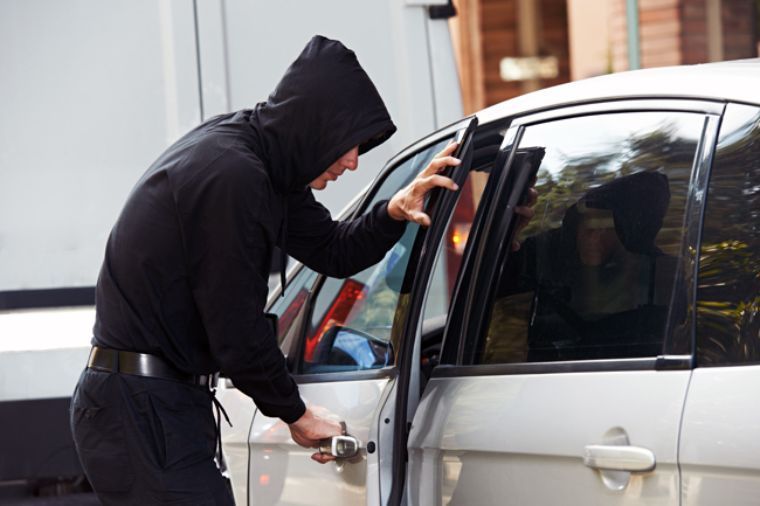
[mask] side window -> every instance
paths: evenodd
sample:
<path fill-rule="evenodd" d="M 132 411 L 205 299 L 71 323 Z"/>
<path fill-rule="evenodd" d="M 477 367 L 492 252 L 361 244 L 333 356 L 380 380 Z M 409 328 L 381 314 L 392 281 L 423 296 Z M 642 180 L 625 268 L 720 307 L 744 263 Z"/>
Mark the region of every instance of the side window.
<path fill-rule="evenodd" d="M 727 107 L 711 174 L 700 254 L 697 301 L 697 353 L 699 366 L 717 366 L 760 362 L 760 109 L 748 106 L 732 104 Z"/>
<path fill-rule="evenodd" d="M 307 374 L 358 370 L 380 368 L 394 364 L 396 344 L 393 337 L 394 323 L 400 307 L 408 301 L 402 293 L 402 283 L 405 277 L 413 244 L 420 227 L 409 223 L 400 241 L 389 251 L 381 262 L 347 279 L 326 278 L 312 304 L 312 312 L 308 321 L 302 353 L 302 372 Z M 375 202 L 388 198 L 411 181 L 451 139 L 446 139 L 416 154 L 401 164 L 385 179 L 367 208 L 371 209 Z"/>
<path fill-rule="evenodd" d="M 685 318 L 686 291 L 678 276 L 684 226 L 684 213 L 692 166 L 705 121 L 704 115 L 690 113 L 632 112 L 570 118 L 526 126 L 517 149 L 536 148 L 546 150 L 537 175 L 536 189 L 539 195 L 534 217 L 518 239 L 523 246 L 501 268 L 486 334 L 468 354 L 476 364 L 580 360 L 653 356 L 659 354 L 669 325 Z"/>

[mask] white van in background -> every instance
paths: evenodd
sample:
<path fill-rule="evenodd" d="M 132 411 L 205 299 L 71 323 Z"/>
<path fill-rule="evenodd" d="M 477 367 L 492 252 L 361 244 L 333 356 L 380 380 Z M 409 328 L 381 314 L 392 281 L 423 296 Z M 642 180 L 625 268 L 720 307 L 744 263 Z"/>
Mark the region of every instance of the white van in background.
<path fill-rule="evenodd" d="M 63 491 L 81 475 L 68 430 L 68 398 L 86 361 L 94 316 L 94 288 L 107 236 L 134 182 L 164 149 L 192 127 L 217 114 L 250 107 L 266 98 L 290 63 L 314 33 L 337 39 L 353 50 L 376 85 L 399 130 L 386 144 L 361 158 L 359 171 L 345 174 L 340 183 L 316 195 L 335 214 L 377 175 L 384 161 L 416 139 L 462 117 L 460 92 L 447 20 L 454 12 L 447 0 L 324 0 L 319 2 L 231 0 L 121 0 L 104 3 L 97 0 L 9 0 L 0 4 L 0 102 L 4 116 L 0 125 L 0 428 L 0 498 L 40 491 L 40 484 L 54 484 L 47 491 Z"/>

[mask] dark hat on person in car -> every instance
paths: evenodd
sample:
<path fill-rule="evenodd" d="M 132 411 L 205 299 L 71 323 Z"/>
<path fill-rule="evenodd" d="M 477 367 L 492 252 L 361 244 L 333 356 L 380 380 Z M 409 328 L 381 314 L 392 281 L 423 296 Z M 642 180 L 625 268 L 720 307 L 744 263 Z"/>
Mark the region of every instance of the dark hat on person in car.
<path fill-rule="evenodd" d="M 655 240 L 663 224 L 664 217 L 669 206 L 670 196 L 669 182 L 667 176 L 655 171 L 643 171 L 618 178 L 590 190 L 575 204 L 568 209 L 565 220 L 577 224 L 581 214 L 592 209 L 611 211 L 615 230 L 621 242 L 628 251 L 640 254 L 658 254 L 659 250 L 655 244 Z"/>

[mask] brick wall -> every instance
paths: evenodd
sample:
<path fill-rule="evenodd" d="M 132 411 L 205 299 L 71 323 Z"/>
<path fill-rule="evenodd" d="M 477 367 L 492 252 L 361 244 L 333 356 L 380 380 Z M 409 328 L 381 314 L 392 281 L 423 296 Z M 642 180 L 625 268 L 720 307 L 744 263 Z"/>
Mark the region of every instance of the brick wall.
<path fill-rule="evenodd" d="M 639 33 L 641 66 L 645 68 L 672 65 L 710 62 L 707 0 L 639 0 Z M 757 56 L 755 28 L 755 13 L 754 0 L 720 0 L 720 23 L 722 60 L 727 60 Z M 610 41 L 613 70 L 619 71 L 628 69 L 627 50 L 626 0 L 614 0 L 614 6 L 610 20 L 612 31 Z"/>
<path fill-rule="evenodd" d="M 751 0 L 722 0 L 723 59 L 727 60 L 745 58 L 757 56 L 756 42 L 758 38 L 756 34 L 756 13 Z"/>
<path fill-rule="evenodd" d="M 491 105 L 518 95 L 522 93 L 522 85 L 517 82 L 504 82 L 500 76 L 500 62 L 502 58 L 509 56 L 519 56 L 520 54 L 517 26 L 517 2 L 513 0 L 480 0 L 480 22 L 483 64 L 485 84 L 485 93 L 483 106 Z"/>
<path fill-rule="evenodd" d="M 470 113 L 482 108 L 525 93 L 531 87 L 522 82 L 505 82 L 500 76 L 500 63 L 503 58 L 527 56 L 520 47 L 518 0 L 454 0 L 459 14 L 451 23 L 460 72 L 465 112 Z M 569 81 L 570 72 L 567 7 L 566 0 L 536 0 L 538 47 L 538 56 L 557 56 L 559 65 L 559 74 L 556 79 L 542 80 L 535 84 L 540 88 Z"/>
<path fill-rule="evenodd" d="M 484 74 L 485 80 L 485 105 L 490 105 L 523 94 L 526 90 L 522 82 L 505 82 L 500 78 L 500 63 L 502 58 L 510 56 L 518 57 L 525 56 L 520 50 L 517 24 L 519 16 L 517 2 L 513 0 L 481 0 L 480 5 L 481 36 Z M 570 71 L 567 9 L 566 0 L 540 0 L 538 6 L 538 56 L 556 56 L 559 62 L 559 76 L 555 79 L 538 81 L 538 87 L 542 88 L 569 81 Z"/>
<path fill-rule="evenodd" d="M 541 87 L 546 87 L 570 81 L 570 71 L 569 34 L 567 4 L 566 0 L 542 0 L 540 9 L 542 24 L 542 35 L 540 40 L 541 54 L 556 56 L 559 61 L 559 76 L 555 79 L 541 81 Z"/>
<path fill-rule="evenodd" d="M 707 20 L 706 0 L 681 0 L 681 15 L 682 31 L 676 41 L 680 45 L 681 51 L 681 59 L 671 64 L 685 64 L 704 63 L 709 61 L 708 53 Z"/>
<path fill-rule="evenodd" d="M 613 5 L 610 11 L 610 17 L 609 21 L 610 31 L 610 51 L 612 72 L 618 72 L 629 69 L 628 58 L 627 27 L 626 18 L 626 0 L 611 0 Z"/>

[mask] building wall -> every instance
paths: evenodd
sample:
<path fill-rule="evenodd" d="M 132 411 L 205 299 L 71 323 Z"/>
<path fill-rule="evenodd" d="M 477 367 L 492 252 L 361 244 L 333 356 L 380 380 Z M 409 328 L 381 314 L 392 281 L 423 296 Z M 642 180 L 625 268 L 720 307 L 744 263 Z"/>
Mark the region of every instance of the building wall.
<path fill-rule="evenodd" d="M 484 106 L 490 105 L 518 95 L 522 93 L 522 84 L 518 82 L 504 82 L 500 76 L 500 62 L 502 58 L 509 56 L 521 56 L 522 52 L 519 46 L 518 19 L 518 6 L 516 0 L 480 0 L 480 28 L 482 35 L 482 50 L 485 84 Z"/>
<path fill-rule="evenodd" d="M 757 42 L 756 9 L 751 0 L 722 0 L 723 7 L 721 11 L 722 15 L 723 50 L 723 59 L 728 60 L 758 56 Z"/>
<path fill-rule="evenodd" d="M 455 4 L 459 15 L 451 22 L 459 64 L 465 110 L 468 113 L 533 90 L 569 81 L 570 70 L 567 5 L 565 0 L 462 0 L 456 0 Z M 522 57 L 527 56 L 557 56 L 559 73 L 556 78 L 531 81 L 503 81 L 500 72 L 500 61 L 506 57 Z M 527 19 L 535 19 L 535 26 L 527 26 L 523 21 L 528 13 L 521 11 L 521 6 L 534 10 Z"/>
<path fill-rule="evenodd" d="M 465 109 L 468 113 L 532 90 L 570 81 L 571 75 L 575 79 L 608 72 L 629 70 L 626 0 L 454 0 L 459 14 L 451 22 L 459 61 Z M 758 57 L 757 12 L 760 0 L 638 0 L 640 65 L 644 68 Z M 556 79 L 509 82 L 502 80 L 499 64 L 504 57 L 553 56 L 558 57 L 559 73 Z M 578 53 L 571 61 L 571 49 Z"/>
<path fill-rule="evenodd" d="M 607 0 L 568 0 L 568 17 L 570 52 L 570 71 L 572 80 L 576 80 L 609 73 L 611 64 L 610 37 L 610 16 L 611 2 Z M 595 28 L 590 31 L 590 26 Z"/>
<path fill-rule="evenodd" d="M 541 41 L 542 55 L 552 55 L 559 58 L 559 73 L 558 78 L 540 81 L 540 87 L 546 87 L 570 81 L 570 59 L 569 26 L 567 0 L 541 0 L 542 36 Z"/>
<path fill-rule="evenodd" d="M 753 57 L 757 56 L 754 0 L 639 0 L 639 26 L 640 60 L 643 68 L 671 65 L 703 63 Z M 610 40 L 613 58 L 612 67 L 614 71 L 628 70 L 626 0 L 613 0 L 614 4 L 610 14 L 611 35 Z"/>

